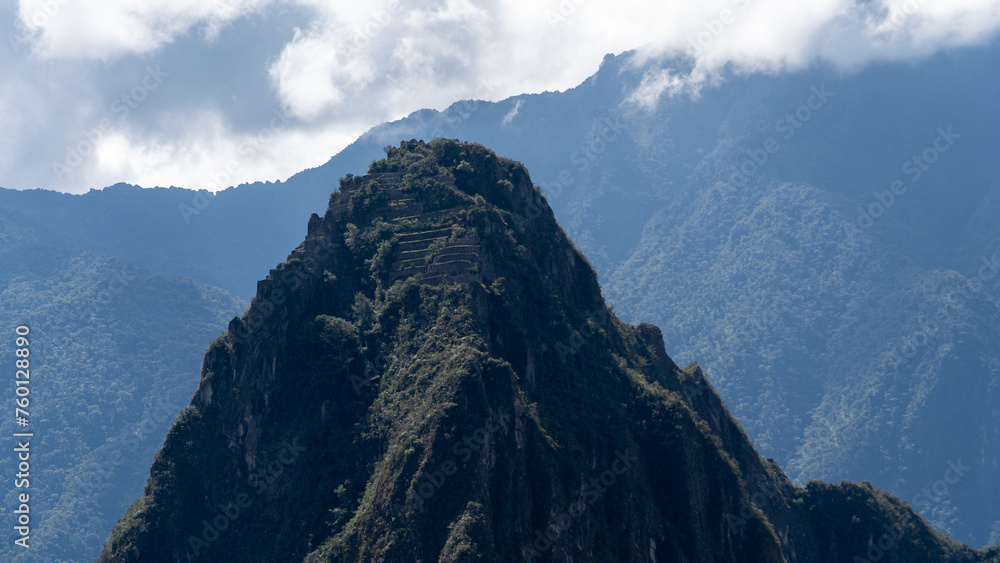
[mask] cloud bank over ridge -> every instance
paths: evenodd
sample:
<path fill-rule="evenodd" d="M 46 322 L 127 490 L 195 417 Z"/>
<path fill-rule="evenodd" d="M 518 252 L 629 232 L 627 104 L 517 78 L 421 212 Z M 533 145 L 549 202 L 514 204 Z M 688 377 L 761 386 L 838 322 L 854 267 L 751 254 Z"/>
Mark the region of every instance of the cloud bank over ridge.
<path fill-rule="evenodd" d="M 321 164 L 371 126 L 426 107 L 441 109 L 462 98 L 498 100 L 520 93 L 572 88 L 596 70 L 604 54 L 639 49 L 639 63 L 687 54 L 695 60 L 690 76 L 654 65 L 633 99 L 642 104 L 654 104 L 665 94 L 697 89 L 724 67 L 747 72 L 783 72 L 825 61 L 849 72 L 872 62 L 914 60 L 945 49 L 983 44 L 995 37 L 1000 25 L 1000 2 L 984 0 L 812 0 L 719 0 L 668 3 L 628 0 L 611 5 L 590 0 L 503 1 L 435 0 L 424 1 L 388 0 L 349 4 L 310 0 L 150 0 L 142 3 L 119 0 L 23 0 L 1 9 L 8 46 L 0 49 L 0 61 L 8 71 L 0 82 L 0 114 L 8 128 L 0 143 L 0 186 L 16 188 L 42 187 L 77 192 L 118 182 L 216 189 L 244 181 L 282 179 L 302 169 Z"/>

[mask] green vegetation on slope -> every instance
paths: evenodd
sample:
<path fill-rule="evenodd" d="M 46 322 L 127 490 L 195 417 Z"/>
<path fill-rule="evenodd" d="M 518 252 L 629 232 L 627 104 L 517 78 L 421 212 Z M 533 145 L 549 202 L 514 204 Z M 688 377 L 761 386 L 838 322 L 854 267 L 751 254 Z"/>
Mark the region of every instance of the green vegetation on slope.
<path fill-rule="evenodd" d="M 870 536 L 901 513 L 915 521 L 913 535 L 929 555 L 913 560 L 914 549 L 887 550 L 880 561 L 996 561 L 998 557 L 960 547 L 933 533 L 909 509 L 888 495 L 852 486 L 794 488 L 773 464 L 761 460 L 696 367 L 681 370 L 666 356 L 660 331 L 651 325 L 626 326 L 604 305 L 593 269 L 567 239 L 522 167 L 477 145 L 438 140 L 428 144 L 405 142 L 361 177 L 344 178 L 325 216 L 310 219 L 307 239 L 261 283 L 249 310 L 209 347 L 195 399 L 171 430 L 153 465 L 144 494 L 117 524 L 100 561 L 415 561 L 649 561 L 787 561 L 842 561 L 846 550 L 863 554 Z"/>
<path fill-rule="evenodd" d="M 8 530 L 0 555 L 3 561 L 64 561 L 95 558 L 119 514 L 139 493 L 154 454 L 178 412 L 188 403 L 196 380 L 193 376 L 209 340 L 241 305 L 224 292 L 185 278 L 152 276 L 142 268 L 121 260 L 59 246 L 49 241 L 43 228 L 29 228 L 30 223 L 0 212 L 0 236 L 8 243 L 0 247 L 0 320 L 11 341 L 1 356 L 6 365 L 13 365 L 13 328 L 23 323 L 31 328 L 31 390 L 30 427 L 36 435 L 31 442 L 31 490 L 32 530 L 29 551 L 13 544 L 14 530 Z M 0 457 L 0 470 L 9 475 L 17 474 L 14 455 Z M 0 421 L 0 429 L 8 435 L 19 430 L 10 416 Z M 20 491 L 10 487 L 4 498 L 5 506 L 16 507 L 15 498 Z M 13 397 L 13 377 L 7 389 Z"/>

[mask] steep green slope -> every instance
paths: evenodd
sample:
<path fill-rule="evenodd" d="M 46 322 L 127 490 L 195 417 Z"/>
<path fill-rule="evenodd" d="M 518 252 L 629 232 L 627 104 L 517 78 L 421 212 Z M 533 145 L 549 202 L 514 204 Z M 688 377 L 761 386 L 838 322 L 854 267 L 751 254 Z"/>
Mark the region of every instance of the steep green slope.
<path fill-rule="evenodd" d="M 361 177 L 344 177 L 324 217 L 312 217 L 305 242 L 262 282 L 249 310 L 208 348 L 196 397 L 171 429 L 153 465 L 144 494 L 117 524 L 100 561 L 721 561 L 841 561 L 854 555 L 885 561 L 998 561 L 998 554 L 975 552 L 934 532 L 902 502 L 864 485 L 793 487 L 774 463 L 761 460 L 696 365 L 680 370 L 665 353 L 661 332 L 651 325 L 625 326 L 604 304 L 594 271 L 568 240 L 524 168 L 477 145 L 441 140 L 430 143 L 405 142 Z M 896 524 L 902 535 L 890 545 L 880 538 Z"/>
<path fill-rule="evenodd" d="M 372 130 L 344 153 L 369 151 L 393 138 L 431 138 L 436 132 L 484 143 L 527 163 L 568 234 L 596 266 L 608 298 L 625 321 L 663 325 L 669 350 L 682 362 L 699 360 L 763 454 L 778 460 L 799 483 L 811 478 L 869 480 L 905 498 L 954 537 L 978 545 L 1000 542 L 1000 401 L 996 368 L 1000 346 L 1000 240 L 995 225 L 1000 206 L 1000 163 L 990 151 L 1000 143 L 1000 114 L 995 103 L 1000 42 L 989 46 L 944 53 L 912 65 L 877 65 L 852 74 L 819 67 L 773 76 L 730 74 L 695 97 L 664 95 L 652 110 L 627 101 L 645 77 L 664 71 L 684 74 L 686 60 L 636 62 L 630 54 L 606 58 L 600 71 L 575 89 L 490 103 L 459 103 L 443 112 L 423 112 Z M 959 481 L 929 494 L 924 490 L 941 481 L 951 462 L 970 468 Z M 520 109 L 513 120 L 502 121 L 515 105 Z"/>
<path fill-rule="evenodd" d="M 32 516 L 30 550 L 14 545 L 15 532 L 8 526 L 0 553 L 3 561 L 85 561 L 95 558 L 115 520 L 141 489 L 151 459 L 177 414 L 190 398 L 193 376 L 208 341 L 241 306 L 225 292 L 184 278 L 153 276 L 140 267 L 118 259 L 53 244 L 45 227 L 3 211 L 0 216 L 0 322 L 7 337 L 0 359 L 7 366 L 14 366 L 14 328 L 23 323 L 31 328 L 31 429 L 36 434 L 31 443 L 31 490 L 8 488 L 3 503 L 13 510 L 17 493 L 30 492 Z M 17 471 L 13 454 L 0 457 L 0 472 L 13 476 Z M 0 420 L 0 430 L 7 436 L 19 430 L 12 414 Z M 6 387 L 13 398 L 13 376 Z"/>
<path fill-rule="evenodd" d="M 684 219 L 664 210 L 651 222 L 637 251 L 612 277 L 607 287 L 624 315 L 663 322 L 666 340 L 704 363 L 715 384 L 762 451 L 774 456 L 798 479 L 870 479 L 892 489 L 910 501 L 938 526 L 988 541 L 1000 497 L 995 477 L 1000 371 L 1000 312 L 991 279 L 980 279 L 981 261 L 963 273 L 921 264 L 923 258 L 903 250 L 891 228 L 857 236 L 843 227 L 843 200 L 824 191 L 801 185 L 775 185 L 744 190 L 740 196 L 722 199 L 707 193 L 688 208 Z M 959 481 L 928 495 L 924 489 L 942 478 L 949 461 L 970 467 Z"/>

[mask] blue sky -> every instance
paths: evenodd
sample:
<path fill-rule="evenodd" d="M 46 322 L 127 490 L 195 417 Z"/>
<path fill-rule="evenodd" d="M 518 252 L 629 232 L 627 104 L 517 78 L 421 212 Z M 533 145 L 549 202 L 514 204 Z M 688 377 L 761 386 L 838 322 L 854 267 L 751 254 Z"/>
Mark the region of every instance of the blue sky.
<path fill-rule="evenodd" d="M 604 54 L 636 49 L 649 59 L 687 54 L 698 59 L 692 74 L 651 73 L 631 99 L 650 106 L 671 95 L 696 95 L 724 64 L 748 72 L 780 72 L 824 61 L 850 71 L 877 60 L 913 60 L 943 49 L 986 43 L 1000 29 L 1000 0 L 717 0 L 649 1 L 549 0 L 472 2 L 467 0 L 336 2 L 313 0 L 21 0 L 0 6 L 5 45 L 0 46 L 0 124 L 0 186 L 19 189 L 38 187 L 78 193 L 122 181 L 144 185 L 218 189 L 244 181 L 277 180 L 326 161 L 371 126 L 423 108 L 442 109 L 463 98 L 498 100 L 520 93 L 568 89 L 595 72 Z"/>

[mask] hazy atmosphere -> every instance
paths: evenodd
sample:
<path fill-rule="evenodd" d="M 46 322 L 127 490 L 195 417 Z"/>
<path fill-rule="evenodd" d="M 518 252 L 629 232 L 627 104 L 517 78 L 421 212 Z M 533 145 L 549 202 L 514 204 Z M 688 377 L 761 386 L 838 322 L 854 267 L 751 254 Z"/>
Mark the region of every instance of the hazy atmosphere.
<path fill-rule="evenodd" d="M 725 64 L 741 72 L 779 72 L 828 63 L 847 73 L 876 60 L 916 60 L 940 50 L 989 42 L 1000 25 L 1000 4 L 991 0 L 796 1 L 778 0 L 718 0 L 691 2 L 599 2 L 594 0 L 361 2 L 238 0 L 218 1 L 20 0 L 0 8 L 8 48 L 0 51 L 0 112 L 6 132 L 0 146 L 0 186 L 17 189 L 42 188 L 78 193 L 118 182 L 215 190 L 244 182 L 284 179 L 301 170 L 322 164 L 372 126 L 424 108 L 442 109 L 461 99 L 501 100 L 513 95 L 574 87 L 595 71 L 603 55 L 637 49 L 650 58 L 686 53 L 698 59 L 694 73 L 676 73 L 669 66 L 651 72 L 635 93 L 637 102 L 652 104 L 663 94 L 694 93 Z"/>
<path fill-rule="evenodd" d="M 1000 0 L 761 0 L 422 2 L 24 0 L 0 6 L 0 121 L 0 365 L 6 366 L 0 489 L 0 561 L 18 563 L 336 562 L 417 563 L 1000 563 Z"/>

